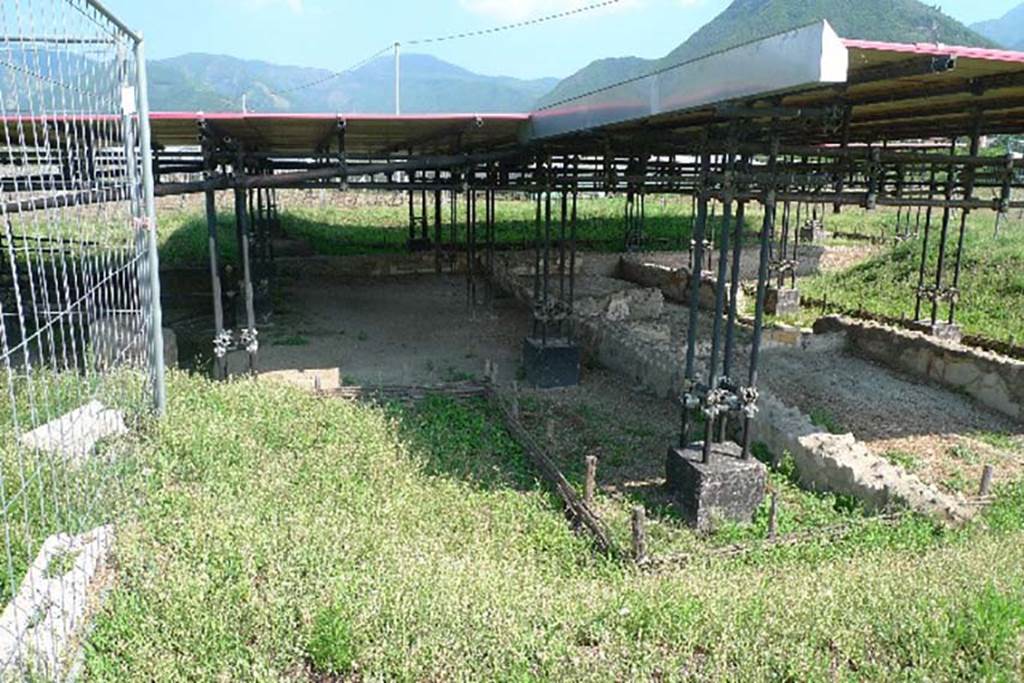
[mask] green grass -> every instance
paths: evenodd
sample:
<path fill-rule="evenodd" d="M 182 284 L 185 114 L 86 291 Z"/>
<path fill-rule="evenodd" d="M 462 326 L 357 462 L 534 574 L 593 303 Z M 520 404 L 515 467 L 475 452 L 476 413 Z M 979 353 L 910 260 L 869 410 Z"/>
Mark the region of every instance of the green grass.
<path fill-rule="evenodd" d="M 293 334 L 274 338 L 271 342 L 276 346 L 283 346 L 300 347 L 309 345 L 310 341 L 307 336 L 300 334 Z"/>
<path fill-rule="evenodd" d="M 1005 488 L 984 522 L 961 532 L 938 533 L 929 526 L 873 527 L 838 551 L 766 551 L 734 561 L 709 557 L 681 570 L 647 574 L 594 554 L 586 540 L 571 533 L 551 494 L 536 483 L 521 454 L 482 403 L 432 400 L 416 408 L 382 408 L 310 397 L 292 389 L 248 380 L 219 385 L 174 373 L 170 379 L 170 408 L 145 452 L 137 486 L 144 505 L 118 527 L 118 583 L 108 596 L 87 647 L 86 674 L 88 680 L 279 680 L 283 679 L 448 680 L 1012 680 L 1024 675 L 1020 644 L 1024 629 L 1024 486 Z"/>
<path fill-rule="evenodd" d="M 812 424 L 825 430 L 830 434 L 844 434 L 849 432 L 832 413 L 823 408 L 812 408 L 809 415 L 810 420 Z"/>
<path fill-rule="evenodd" d="M 405 253 L 408 236 L 408 211 L 404 202 L 392 205 L 318 206 L 309 203 L 283 206 L 281 217 L 282 230 L 289 236 L 306 240 L 316 253 L 337 256 L 379 253 Z M 159 222 L 161 263 L 166 266 L 203 266 L 208 258 L 208 231 L 204 215 L 186 208 L 162 212 Z M 620 251 L 624 248 L 623 199 L 583 197 L 578 206 L 578 238 L 589 251 Z M 649 199 L 647 206 L 646 233 L 652 248 L 675 249 L 689 240 L 692 218 L 689 198 Z M 535 232 L 535 204 L 529 200 L 502 199 L 497 204 L 496 244 L 506 248 L 531 248 Z M 218 241 L 221 259 L 228 263 L 238 263 L 233 213 L 223 212 L 218 217 Z M 466 244 L 465 226 L 461 215 L 465 206 L 461 205 L 454 238 L 458 244 Z M 447 243 L 451 237 L 448 209 L 444 206 L 443 239 Z M 429 236 L 433 239 L 432 212 Z M 755 227 L 760 224 L 752 221 L 748 225 Z M 559 230 L 556 217 L 554 231 Z"/>
<path fill-rule="evenodd" d="M 904 451 L 896 450 L 883 453 L 883 457 L 892 464 L 901 467 L 908 472 L 912 473 L 919 469 L 921 465 L 919 458 L 913 454 Z"/>

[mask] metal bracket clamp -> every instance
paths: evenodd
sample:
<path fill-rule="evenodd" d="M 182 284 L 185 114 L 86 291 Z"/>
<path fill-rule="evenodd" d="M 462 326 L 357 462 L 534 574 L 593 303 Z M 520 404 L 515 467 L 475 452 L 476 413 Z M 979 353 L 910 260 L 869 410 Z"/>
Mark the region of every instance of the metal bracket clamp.
<path fill-rule="evenodd" d="M 533 315 L 535 320 L 539 322 L 561 322 L 570 319 L 572 311 L 567 303 L 559 300 L 551 300 L 545 304 L 540 302 L 533 305 Z"/>
<path fill-rule="evenodd" d="M 232 330 L 223 330 L 221 333 L 215 336 L 213 341 L 214 351 L 214 355 L 219 359 L 224 358 L 234 343 L 234 336 Z"/>
<path fill-rule="evenodd" d="M 741 409 L 745 416 L 751 419 L 755 417 L 759 410 L 757 405 L 759 398 L 759 393 L 756 387 L 749 386 L 740 388 L 738 395 L 740 401 Z"/>
<path fill-rule="evenodd" d="M 745 387 L 737 386 L 730 378 L 721 378 L 718 388 L 708 391 L 697 407 L 702 407 L 702 411 L 708 420 L 712 420 L 723 414 L 732 413 L 741 413 L 752 420 L 758 412 L 757 403 L 760 396 L 756 387 Z"/>
<path fill-rule="evenodd" d="M 915 288 L 917 296 L 922 299 L 934 302 L 939 300 L 938 289 L 933 285 L 923 285 Z"/>
<path fill-rule="evenodd" d="M 258 334 L 258 330 L 254 328 L 247 328 L 242 330 L 241 335 L 241 343 L 245 348 L 248 353 L 253 354 L 257 353 L 259 349 Z"/>

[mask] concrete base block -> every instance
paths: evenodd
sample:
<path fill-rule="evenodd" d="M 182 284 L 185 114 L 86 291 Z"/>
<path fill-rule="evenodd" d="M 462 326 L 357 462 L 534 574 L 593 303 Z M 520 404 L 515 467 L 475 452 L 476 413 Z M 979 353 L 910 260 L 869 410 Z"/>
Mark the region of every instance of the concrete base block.
<path fill-rule="evenodd" d="M 523 360 L 527 383 L 539 388 L 551 388 L 573 386 L 579 384 L 581 369 L 581 351 L 579 346 L 566 339 L 548 339 L 546 344 L 539 338 L 527 337 L 524 342 Z"/>
<path fill-rule="evenodd" d="M 719 522 L 749 523 L 765 497 L 767 482 L 767 468 L 755 459 L 743 460 L 741 448 L 731 441 L 713 445 L 710 463 L 702 463 L 703 443 L 697 442 L 685 448 L 670 448 L 666 461 L 667 485 L 674 496 L 677 507 L 688 525 L 702 532 L 712 531 Z"/>
<path fill-rule="evenodd" d="M 17 593 L 0 616 L 0 680 L 75 680 L 74 670 L 81 654 L 82 637 L 109 581 L 106 570 L 114 539 L 113 526 L 104 526 L 76 536 L 62 533 L 47 537 L 35 559 L 29 567 Z"/>
<path fill-rule="evenodd" d="M 782 316 L 800 313 L 800 305 L 801 299 L 799 290 L 795 289 L 787 288 L 780 289 L 776 288 L 768 288 L 766 292 L 765 309 L 768 314 L 776 316 Z"/>
<path fill-rule="evenodd" d="M 908 326 L 912 329 L 940 339 L 951 341 L 958 343 L 962 342 L 963 334 L 962 330 L 959 325 L 938 321 L 933 324 L 930 319 L 910 322 Z"/>
<path fill-rule="evenodd" d="M 22 435 L 19 441 L 24 447 L 49 453 L 72 465 L 79 465 L 86 461 L 93 453 L 96 445 L 100 440 L 122 435 L 128 432 L 122 412 L 107 408 L 98 401 L 94 400 L 85 405 Z"/>
<path fill-rule="evenodd" d="M 822 243 L 828 239 L 829 233 L 819 224 L 808 224 L 801 228 L 800 233 L 800 240 L 804 243 Z"/>

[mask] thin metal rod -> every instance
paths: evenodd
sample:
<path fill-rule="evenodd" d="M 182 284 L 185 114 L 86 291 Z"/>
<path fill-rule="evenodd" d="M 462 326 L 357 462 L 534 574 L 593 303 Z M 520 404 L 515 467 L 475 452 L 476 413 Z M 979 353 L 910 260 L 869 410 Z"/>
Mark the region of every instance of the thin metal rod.
<path fill-rule="evenodd" d="M 738 315 L 738 305 L 739 289 L 741 278 L 741 266 L 742 246 L 745 212 L 745 202 L 740 202 L 737 207 L 735 222 L 735 227 L 730 284 L 728 319 L 726 329 L 726 340 L 724 364 L 724 375 L 732 379 L 732 369 L 735 351 L 736 323 Z"/>
<path fill-rule="evenodd" d="M 727 191 L 723 207 L 722 225 L 720 233 L 719 257 L 716 281 L 711 353 L 709 361 L 708 382 L 709 391 L 717 390 L 721 375 L 719 365 L 722 341 L 722 320 L 724 313 L 729 257 L 729 245 L 733 206 Z M 711 459 L 715 420 L 709 419 L 706 424 L 703 454 L 703 462 L 708 463 Z M 730 166 L 734 162 L 730 159 Z"/>
<path fill-rule="evenodd" d="M 692 388 L 695 378 L 695 360 L 699 319 L 699 309 L 705 235 L 708 216 L 708 200 L 702 182 L 702 187 L 697 202 L 697 211 L 693 234 L 694 248 L 692 263 L 694 267 L 690 274 L 690 291 L 686 357 L 684 375 L 687 392 Z M 680 434 L 680 447 L 688 447 L 690 439 L 690 412 L 684 397 Z M 710 154 L 704 152 L 701 158 L 702 175 L 707 173 L 711 164 Z"/>
<path fill-rule="evenodd" d="M 940 296 L 942 288 L 949 228 L 951 216 L 951 209 L 948 205 L 944 207 L 940 235 L 938 259 L 935 282 L 935 297 L 932 302 L 931 317 L 931 324 L 935 326 L 938 316 L 939 294 Z M 955 169 L 951 163 L 947 170 L 947 176 L 945 190 L 945 198 L 947 202 L 952 199 L 955 182 Z M 953 153 L 955 153 L 956 139 L 954 138 L 951 143 Z"/>
<path fill-rule="evenodd" d="M 769 275 L 769 263 L 774 233 L 776 208 L 776 187 L 771 185 L 764 198 L 764 215 L 761 233 L 757 291 L 756 296 L 754 328 L 750 354 L 750 365 L 747 385 L 752 388 L 756 388 L 758 380 L 760 351 L 762 343 L 768 279 Z M 751 451 L 752 419 L 749 414 L 744 417 L 742 445 L 742 459 L 749 459 Z M 779 141 L 777 136 L 773 136 L 771 153 L 768 162 L 769 172 L 774 173 L 777 167 L 777 153 Z"/>
<path fill-rule="evenodd" d="M 921 257 L 919 268 L 919 272 L 918 285 L 914 317 L 914 321 L 920 321 L 922 313 L 923 293 L 928 257 L 928 251 L 932 220 L 933 210 L 929 205 L 925 212 L 925 218 Z M 936 172 L 933 166 L 930 172 L 930 177 L 928 198 L 933 199 L 936 188 Z"/>
<path fill-rule="evenodd" d="M 216 354 L 217 345 L 220 341 L 224 331 L 223 296 L 220 275 L 215 192 L 209 190 L 206 194 L 206 213 L 208 233 L 209 264 L 210 268 L 214 314 L 215 342 L 215 361 L 214 370 L 216 379 L 224 379 L 226 375 L 226 358 Z"/>
<path fill-rule="evenodd" d="M 955 322 L 957 299 L 962 267 L 962 260 L 968 219 L 970 214 L 970 208 L 961 210 L 961 216 L 957 249 L 955 257 L 954 277 L 952 286 L 954 295 L 950 298 L 948 322 L 952 326 Z M 976 112 L 970 140 L 970 156 L 976 156 L 980 150 L 980 139 L 981 117 L 980 112 Z M 968 169 L 963 195 L 965 199 L 969 200 L 973 198 L 976 173 L 974 169 Z"/>

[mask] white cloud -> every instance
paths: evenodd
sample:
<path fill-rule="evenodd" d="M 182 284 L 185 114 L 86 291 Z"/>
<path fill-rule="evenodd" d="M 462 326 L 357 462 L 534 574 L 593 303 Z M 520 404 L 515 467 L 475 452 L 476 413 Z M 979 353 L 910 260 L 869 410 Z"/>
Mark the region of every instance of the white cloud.
<path fill-rule="evenodd" d="M 600 0 L 459 0 L 462 7 L 473 13 L 482 15 L 498 21 L 507 22 L 515 22 L 583 8 Z M 617 4 L 595 10 L 596 14 L 633 8 L 640 4 L 642 0 L 620 0 Z"/>

